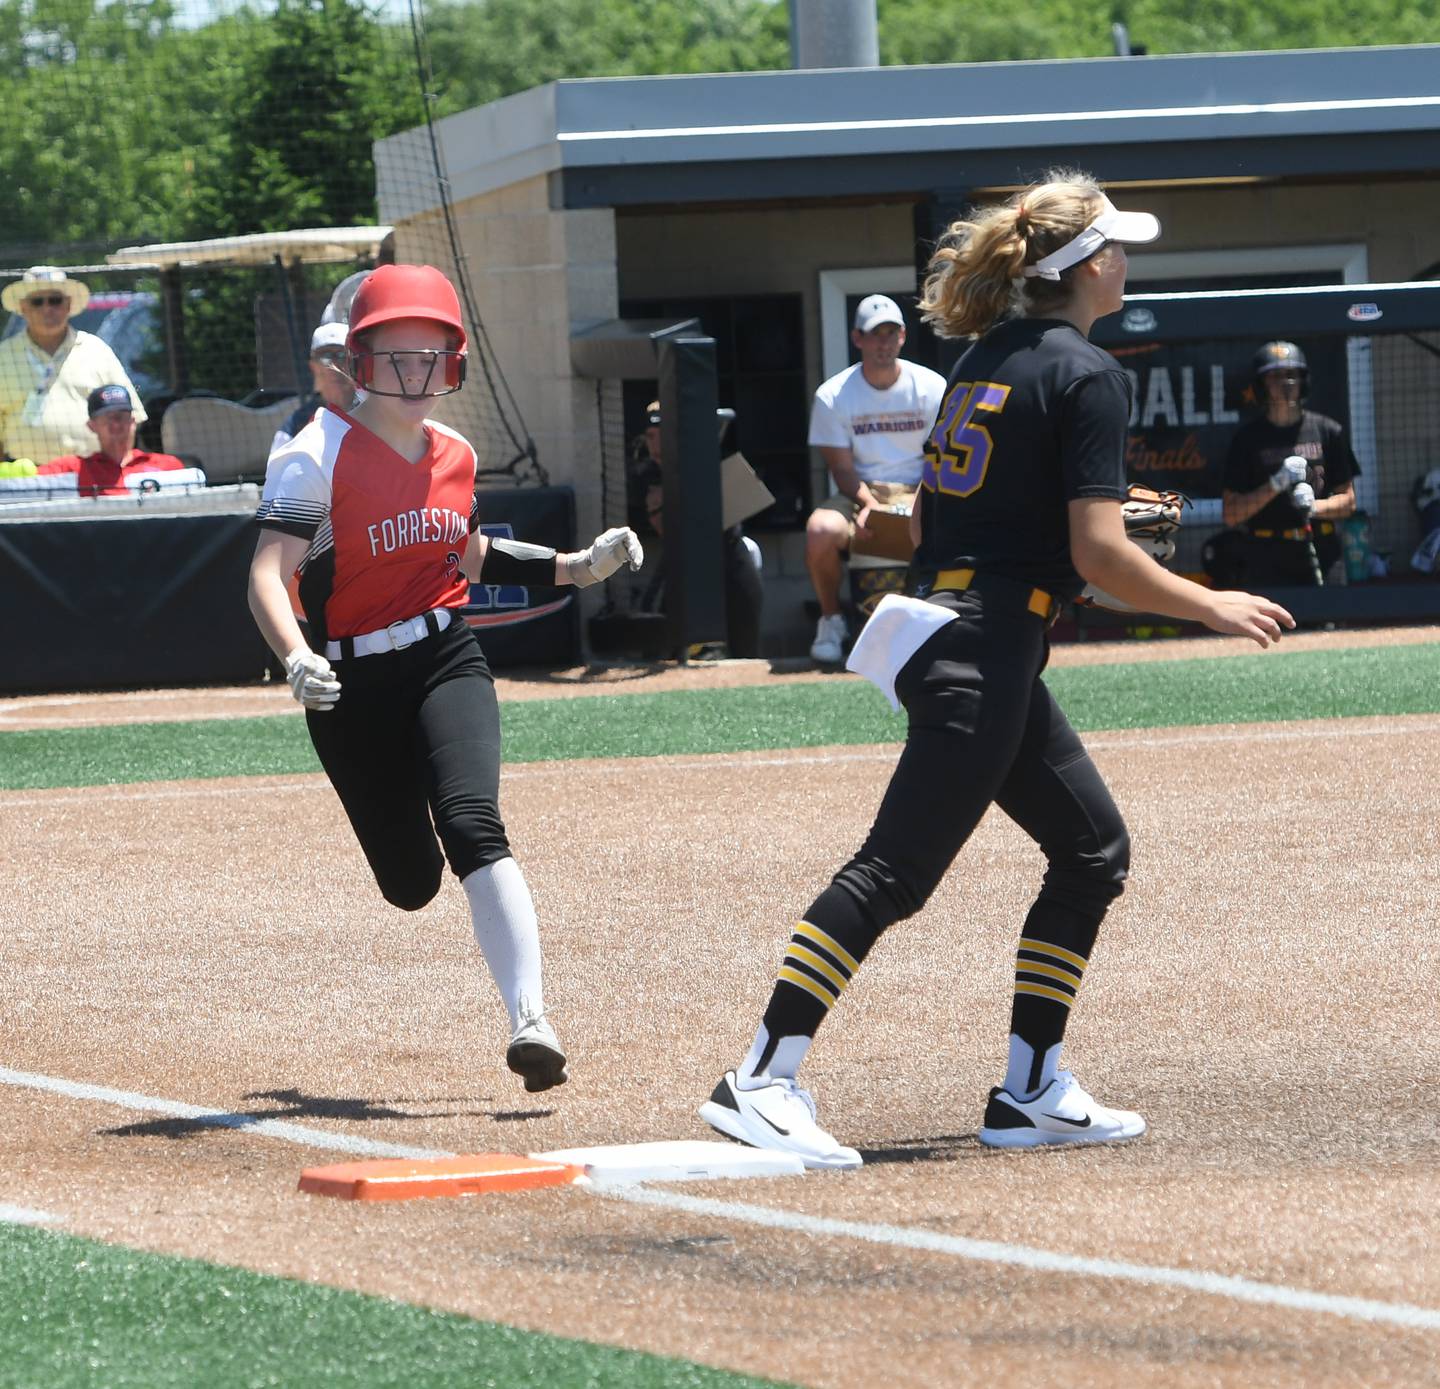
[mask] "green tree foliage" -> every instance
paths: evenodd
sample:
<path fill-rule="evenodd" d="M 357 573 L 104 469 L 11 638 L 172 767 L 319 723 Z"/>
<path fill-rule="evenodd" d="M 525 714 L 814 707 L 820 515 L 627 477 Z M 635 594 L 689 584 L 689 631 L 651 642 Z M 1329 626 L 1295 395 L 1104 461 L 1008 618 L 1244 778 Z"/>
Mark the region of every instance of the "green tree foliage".
<path fill-rule="evenodd" d="M 173 139 L 157 150 L 152 131 L 186 125 L 187 95 L 198 97 L 194 83 L 167 69 L 161 57 L 170 16 L 168 4 L 128 0 L 99 7 L 87 0 L 0 0 L 0 59 L 10 76 L 6 89 L 6 117 L 0 141 L 0 183 L 7 191 L 4 241 L 24 245 L 112 243 L 142 228 L 168 228 L 187 175 L 182 143 Z"/>
<path fill-rule="evenodd" d="M 210 147 L 212 166 L 190 212 L 190 227 L 194 235 L 224 235 L 322 225 L 354 225 L 374 222 L 376 208 L 371 148 L 375 138 L 418 123 L 423 117 L 419 82 L 403 31 L 380 25 L 369 11 L 352 0 L 278 0 L 272 12 L 245 12 L 233 21 L 244 35 L 241 45 L 229 45 L 228 99 Z"/>
<path fill-rule="evenodd" d="M 213 72 L 226 97 L 214 135 L 204 147 L 185 221 L 185 235 L 200 238 L 322 226 L 364 225 L 376 221 L 372 144 L 375 139 L 422 120 L 421 90 L 406 32 L 380 25 L 372 13 L 352 0 L 279 0 L 271 12 L 242 11 L 216 27 Z M 195 368 L 191 384 L 231 395 L 242 393 L 253 383 L 252 351 L 256 289 L 280 290 L 279 278 L 244 275 L 207 276 L 204 292 L 185 299 L 187 349 Z"/>
<path fill-rule="evenodd" d="M 0 186 L 6 194 L 0 251 L 8 265 L 96 260 L 117 245 L 372 221 L 376 213 L 372 148 L 374 139 L 421 124 L 426 111 L 405 4 L 378 0 L 0 0 L 0 59 L 7 73 L 6 118 L 0 126 Z M 422 15 L 435 115 L 449 114 L 562 78 L 784 69 L 790 62 L 788 0 L 413 0 Z M 1112 51 L 1111 24 L 1119 20 L 1153 54 L 1433 42 L 1440 34 L 1440 0 L 1107 0 L 1035 0 L 1016 10 L 988 10 L 960 0 L 877 0 L 881 58 L 888 65 L 1104 56 Z M 255 277 L 192 276 L 199 290 L 185 301 L 196 384 L 239 395 L 253 380 L 253 353 Z"/>
<path fill-rule="evenodd" d="M 778 69 L 789 66 L 789 22 L 787 5 L 766 0 L 537 0 L 436 0 L 426 6 L 426 27 L 441 111 L 449 114 L 561 78 Z"/>
<path fill-rule="evenodd" d="M 1124 22 L 1134 44 L 1144 44 L 1150 55 L 1428 43 L 1440 38 L 1440 0 L 1285 0 L 1284 5 L 1248 0 L 1116 0 L 1104 7 L 1077 0 L 1033 0 L 1021 10 L 989 10 L 956 0 L 878 0 L 881 59 L 885 63 L 914 64 L 1107 56 L 1113 53 L 1111 23 Z"/>

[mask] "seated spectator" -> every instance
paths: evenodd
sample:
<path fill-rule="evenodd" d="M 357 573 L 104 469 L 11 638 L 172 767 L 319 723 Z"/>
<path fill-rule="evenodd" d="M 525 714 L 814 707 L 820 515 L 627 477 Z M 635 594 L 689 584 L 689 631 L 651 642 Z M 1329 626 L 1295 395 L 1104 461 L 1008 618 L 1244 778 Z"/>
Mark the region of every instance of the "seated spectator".
<path fill-rule="evenodd" d="M 0 305 L 24 318 L 26 330 L 0 342 L 0 441 L 7 457 L 42 461 L 89 449 L 87 401 L 98 387 L 117 382 L 127 391 L 136 423 L 144 422 L 146 414 L 122 364 L 102 338 L 71 328 L 69 320 L 85 309 L 91 295 L 87 286 L 56 267 L 37 266 L 0 291 Z"/>
<path fill-rule="evenodd" d="M 764 590 L 760 579 L 761 557 L 759 546 L 736 525 L 721 532 L 726 614 L 726 648 L 732 658 L 752 658 L 760 656 L 760 621 Z M 647 408 L 647 426 L 643 436 L 648 456 L 638 473 L 643 492 L 645 513 L 652 530 L 664 539 L 664 495 L 661 474 L 661 418 L 659 401 L 652 401 Z M 641 599 L 642 610 L 664 611 L 664 565 Z"/>
<path fill-rule="evenodd" d="M 275 434 L 270 447 L 271 453 L 291 439 L 313 419 L 318 409 L 326 406 L 345 411 L 352 409 L 359 394 L 348 373 L 347 324 L 337 322 L 320 325 L 313 333 L 308 361 L 312 382 L 312 391 L 300 404 Z"/>
<path fill-rule="evenodd" d="M 906 342 L 903 312 L 888 296 L 873 294 L 859 302 L 850 338 L 861 360 L 822 383 L 815 393 L 808 442 L 820 450 L 836 490 L 809 515 L 806 536 L 806 563 L 821 611 L 809 655 L 819 665 L 841 663 L 848 634 L 839 594 L 851 543 L 857 532 L 864 532 L 871 508 L 909 501 L 918 487 L 924 463 L 923 449 L 945 391 L 945 377 L 898 355 Z"/>
<path fill-rule="evenodd" d="M 128 494 L 126 479 L 140 474 L 181 470 L 189 465 L 174 455 L 148 452 L 134 448 L 137 423 L 128 386 L 108 383 L 97 388 L 89 394 L 87 427 L 99 442 L 99 449 L 86 455 L 61 456 L 39 466 L 37 475 L 77 474 L 77 493 L 82 496 L 123 496 Z"/>

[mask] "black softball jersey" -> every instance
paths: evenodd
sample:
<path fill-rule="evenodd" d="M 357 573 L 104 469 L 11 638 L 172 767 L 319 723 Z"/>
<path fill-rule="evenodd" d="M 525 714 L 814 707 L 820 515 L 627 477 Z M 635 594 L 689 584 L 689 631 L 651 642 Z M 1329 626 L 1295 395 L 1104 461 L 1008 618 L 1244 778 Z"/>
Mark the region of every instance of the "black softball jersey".
<path fill-rule="evenodd" d="M 1132 382 L 1116 360 L 1066 321 L 1018 317 L 993 326 L 963 354 L 950 374 L 944 399 L 927 443 L 920 495 L 922 542 L 912 562 L 911 583 L 923 585 L 939 571 L 962 568 L 1013 579 L 1067 601 L 1085 586 L 1071 560 L 1067 503 L 1078 498 L 1126 498 L 1125 457 Z"/>

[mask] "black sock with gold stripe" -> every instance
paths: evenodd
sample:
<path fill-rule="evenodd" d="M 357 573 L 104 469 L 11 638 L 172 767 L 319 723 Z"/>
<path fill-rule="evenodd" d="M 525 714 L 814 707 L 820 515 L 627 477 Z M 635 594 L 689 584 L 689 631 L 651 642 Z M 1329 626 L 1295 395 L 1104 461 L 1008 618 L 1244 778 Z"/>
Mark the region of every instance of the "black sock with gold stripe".
<path fill-rule="evenodd" d="M 833 885 L 825 890 L 795 927 L 777 975 L 777 981 L 751 1052 L 740 1069 L 742 1078 L 762 1074 L 793 1077 L 820 1024 L 847 987 L 880 933 L 870 924 L 855 897 L 845 889 Z"/>
<path fill-rule="evenodd" d="M 1053 1079 L 1066 1026 L 1093 949 L 1101 918 L 1085 916 L 1042 899 L 1031 908 L 1017 949 L 1011 1025 L 1012 1043 L 1005 1088 L 1018 1096 L 1033 1094 Z"/>

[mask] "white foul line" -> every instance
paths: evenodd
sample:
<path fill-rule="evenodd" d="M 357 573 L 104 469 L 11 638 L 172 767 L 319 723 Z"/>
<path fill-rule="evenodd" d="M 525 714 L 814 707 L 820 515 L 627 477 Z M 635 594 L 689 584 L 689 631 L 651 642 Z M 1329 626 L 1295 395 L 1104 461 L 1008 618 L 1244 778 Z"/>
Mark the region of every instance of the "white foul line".
<path fill-rule="evenodd" d="M 949 1255 L 971 1261 L 1013 1266 L 1036 1271 L 1127 1281 L 1150 1286 L 1167 1286 L 1254 1303 L 1324 1313 L 1430 1331 L 1440 1331 L 1440 1311 L 1411 1305 L 1324 1294 L 1205 1271 L 1163 1267 L 1055 1253 L 1016 1245 L 947 1235 L 911 1227 L 831 1219 L 765 1207 L 694 1197 L 666 1189 L 596 1186 L 594 1194 L 633 1203 L 820 1237 L 843 1238 Z"/>
<path fill-rule="evenodd" d="M 205 1126 L 235 1129 L 308 1146 L 332 1149 L 369 1157 L 422 1158 L 449 1156 L 432 1149 L 410 1147 L 328 1132 L 282 1121 L 261 1119 L 251 1115 L 191 1105 L 186 1103 L 0 1067 L 0 1083 L 57 1094 L 70 1098 L 110 1104 L 126 1109 L 158 1113 L 190 1120 Z"/>
<path fill-rule="evenodd" d="M 52 1213 L 22 1206 L 0 1203 L 0 1223 L 31 1225 L 41 1225 L 61 1222 L 61 1217 Z"/>
<path fill-rule="evenodd" d="M 1173 1287 L 1219 1297 L 1429 1331 L 1440 1331 L 1440 1311 L 1413 1305 L 1319 1293 L 1229 1275 L 1062 1254 L 1019 1245 L 957 1237 L 907 1226 L 836 1220 L 786 1210 L 694 1197 L 670 1190 L 605 1184 L 582 1188 L 608 1198 L 818 1237 L 841 1238 L 946 1255 L 974 1262 L 1006 1265 L 1034 1271 L 1123 1281 L 1156 1287 Z M 395 1145 L 138 1094 L 0 1067 L 0 1083 L 136 1110 L 162 1113 L 299 1144 L 376 1157 L 443 1158 L 456 1155 L 443 1150 Z"/>

